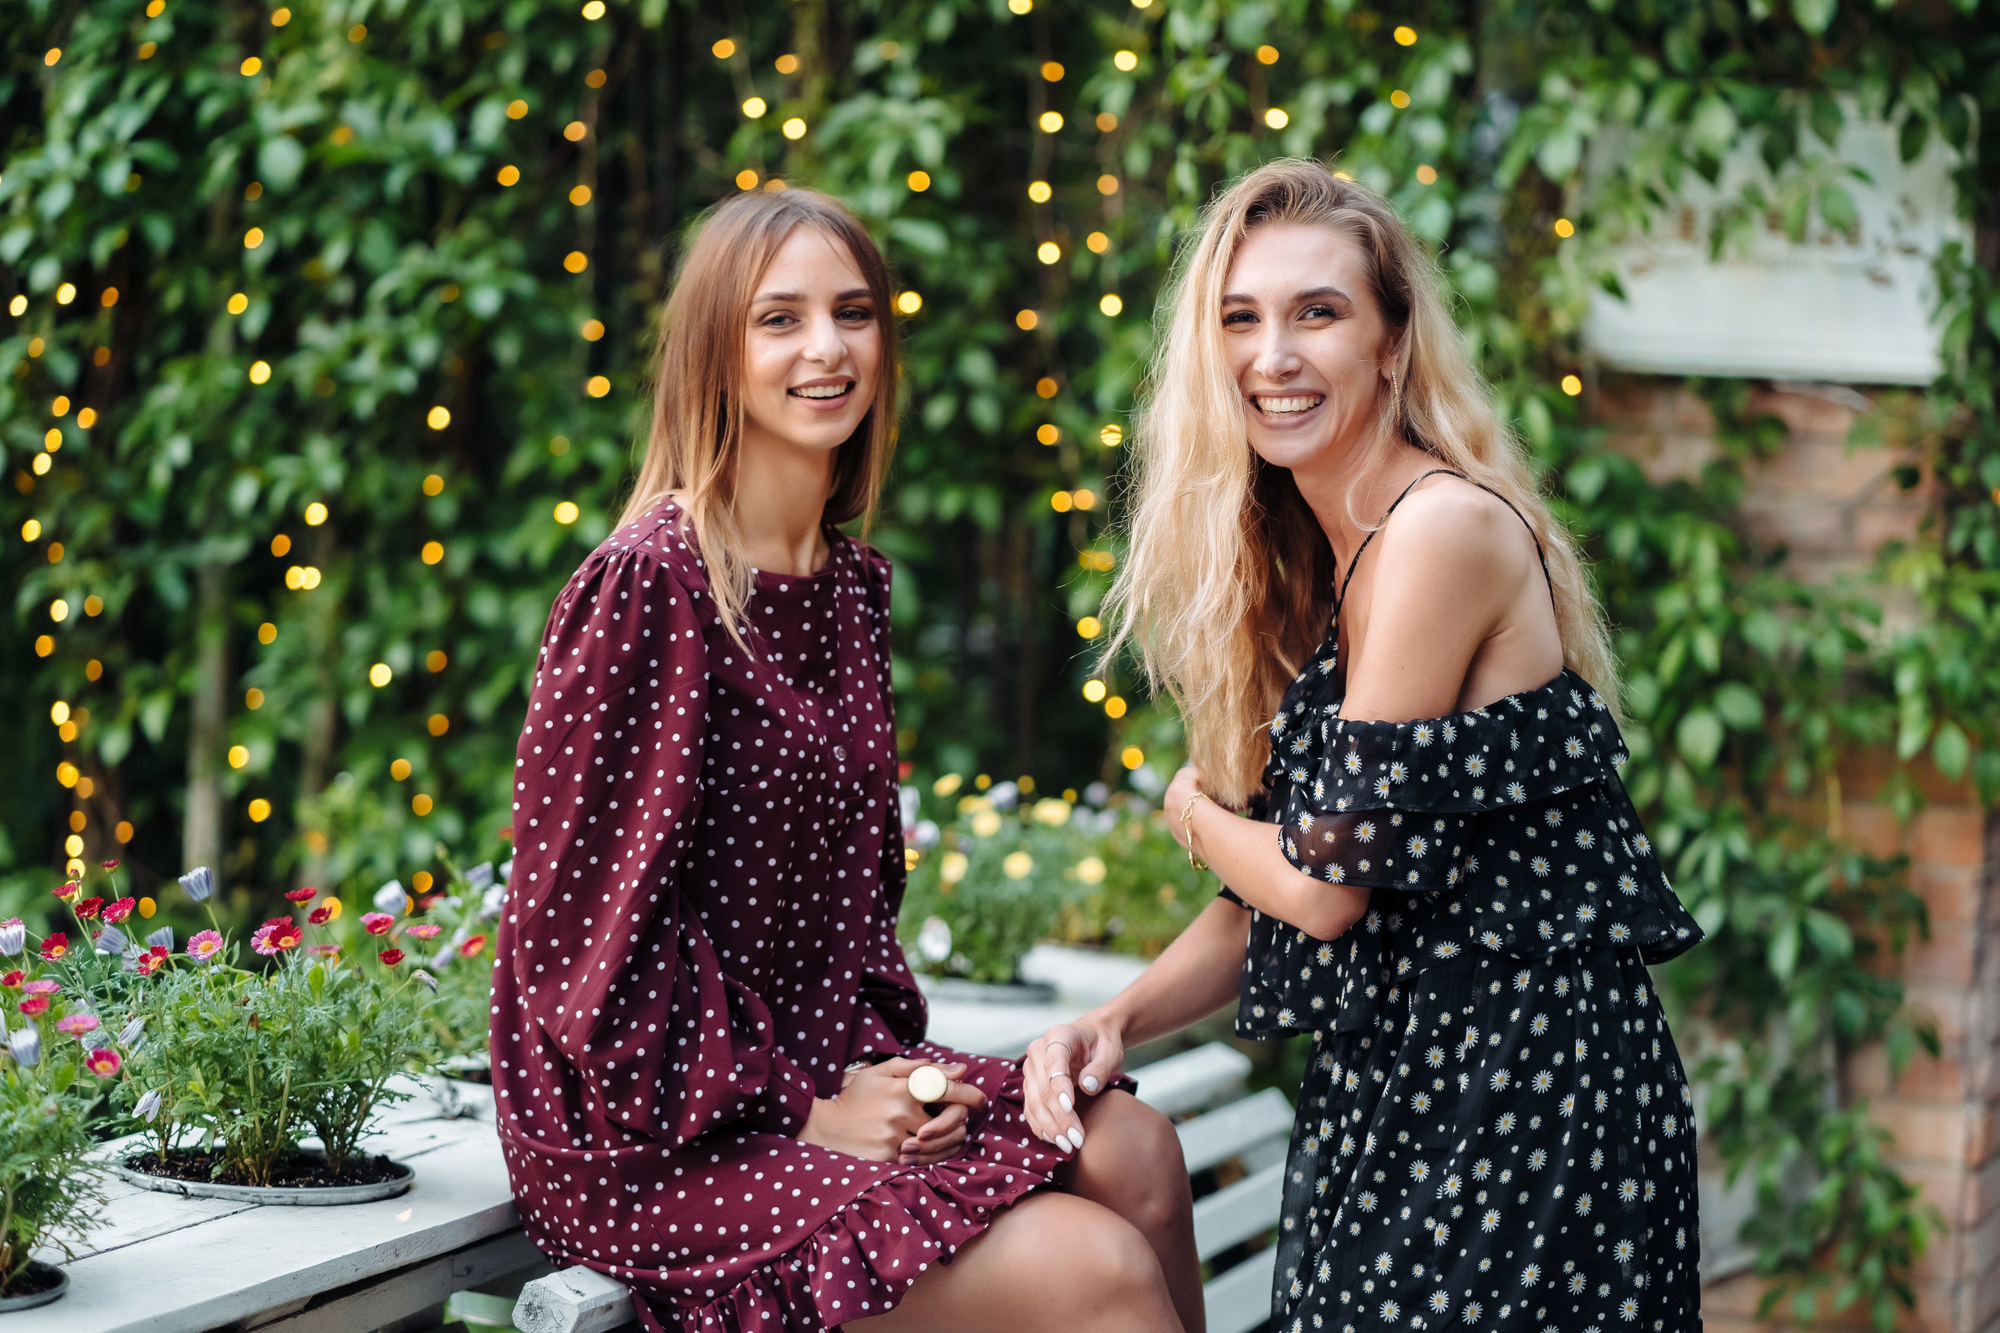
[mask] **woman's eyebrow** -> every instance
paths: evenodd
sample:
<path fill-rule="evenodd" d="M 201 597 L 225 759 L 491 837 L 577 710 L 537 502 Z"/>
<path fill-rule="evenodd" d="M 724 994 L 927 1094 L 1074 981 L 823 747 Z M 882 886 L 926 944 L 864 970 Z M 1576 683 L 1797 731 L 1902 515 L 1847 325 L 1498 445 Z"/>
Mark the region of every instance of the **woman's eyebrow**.
<path fill-rule="evenodd" d="M 753 304 L 772 303 L 800 303 L 807 299 L 804 294 L 796 292 L 769 292 L 760 294 L 753 298 Z M 867 287 L 846 290 L 836 294 L 835 301 L 848 301 L 871 298 L 872 293 Z"/>
<path fill-rule="evenodd" d="M 1337 299 L 1344 302 L 1351 302 L 1351 298 L 1338 287 L 1325 286 L 1299 292 L 1294 296 L 1295 301 L 1304 302 L 1310 300 Z"/>

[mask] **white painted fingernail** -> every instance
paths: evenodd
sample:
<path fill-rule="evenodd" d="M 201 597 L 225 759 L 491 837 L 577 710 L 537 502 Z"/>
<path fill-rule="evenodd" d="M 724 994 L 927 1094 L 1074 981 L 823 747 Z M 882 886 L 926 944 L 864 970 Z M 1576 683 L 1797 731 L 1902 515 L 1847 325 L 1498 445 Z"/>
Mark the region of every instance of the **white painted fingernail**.
<path fill-rule="evenodd" d="M 1076 1148 L 1080 1149 L 1083 1144 L 1084 1138 L 1083 1132 L 1080 1127 L 1072 1127 L 1068 1132 L 1069 1137 Z"/>
<path fill-rule="evenodd" d="M 1059 1103 L 1063 1111 L 1067 1113 L 1073 1111 L 1073 1103 L 1071 1098 L 1067 1093 L 1059 1095 Z"/>
<path fill-rule="evenodd" d="M 1065 1135 L 1059 1135 L 1054 1144 L 1060 1151 L 1066 1154 L 1071 1151 L 1071 1145 Z"/>
<path fill-rule="evenodd" d="M 1095 1076 L 1085 1075 L 1081 1080 L 1082 1085 L 1087 1092 L 1094 1093 L 1099 1090 L 1099 1081 Z"/>

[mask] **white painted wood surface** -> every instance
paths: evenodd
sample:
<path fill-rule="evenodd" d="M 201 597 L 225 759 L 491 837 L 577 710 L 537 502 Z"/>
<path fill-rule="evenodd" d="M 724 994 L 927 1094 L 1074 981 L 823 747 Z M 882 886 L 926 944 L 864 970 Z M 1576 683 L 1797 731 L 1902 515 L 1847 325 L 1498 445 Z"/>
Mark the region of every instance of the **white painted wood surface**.
<path fill-rule="evenodd" d="M 627 1288 L 619 1282 L 584 1266 L 574 1266 L 527 1284 L 514 1309 L 513 1324 L 522 1333 L 605 1333 L 634 1318 L 632 1299 Z"/>
<path fill-rule="evenodd" d="M 536 1255 L 522 1236 L 491 1118 L 438 1120 L 427 1096 L 390 1111 L 381 1122 L 393 1131 L 365 1145 L 413 1165 L 418 1175 L 410 1192 L 388 1200 L 326 1210 L 173 1197 L 112 1181 L 103 1218 L 68 1265 L 70 1294 L 46 1307 L 6 1316 L 6 1333 L 191 1333 L 226 1327 L 288 1333 L 360 1333 L 438 1304 L 457 1288 L 489 1281 L 534 1261 Z M 105 1152 L 131 1152 L 136 1140 L 107 1145 Z"/>

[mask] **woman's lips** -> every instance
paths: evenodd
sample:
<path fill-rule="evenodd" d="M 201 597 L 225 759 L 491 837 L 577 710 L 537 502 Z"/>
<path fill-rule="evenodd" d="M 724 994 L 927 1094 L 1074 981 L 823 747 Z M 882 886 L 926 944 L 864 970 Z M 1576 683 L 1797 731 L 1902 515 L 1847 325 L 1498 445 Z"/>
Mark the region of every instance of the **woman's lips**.
<path fill-rule="evenodd" d="M 1302 415 L 1321 405 L 1325 400 L 1325 394 L 1294 394 L 1290 395 L 1252 395 L 1253 400 L 1260 413 L 1268 417 L 1290 417 Z"/>

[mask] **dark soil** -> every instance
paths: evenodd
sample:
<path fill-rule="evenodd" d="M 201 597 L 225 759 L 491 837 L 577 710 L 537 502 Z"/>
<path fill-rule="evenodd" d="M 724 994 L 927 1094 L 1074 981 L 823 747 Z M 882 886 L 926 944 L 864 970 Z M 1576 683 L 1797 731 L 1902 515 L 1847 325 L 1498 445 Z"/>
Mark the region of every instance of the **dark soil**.
<path fill-rule="evenodd" d="M 457 1081 L 491 1086 L 492 1082 L 492 1076 L 490 1068 L 481 1069 L 453 1070 L 445 1071 L 448 1078 Z"/>
<path fill-rule="evenodd" d="M 18 1274 L 10 1286 L 0 1292 L 0 1298 L 26 1297 L 43 1293 L 59 1285 L 62 1279 L 62 1270 L 54 1265 L 38 1262 L 32 1262 Z"/>
<path fill-rule="evenodd" d="M 403 1177 L 404 1169 L 385 1156 L 351 1157 L 337 1176 L 321 1158 L 301 1154 L 278 1164 L 268 1185 L 280 1188 L 325 1188 L 373 1184 Z M 218 1155 L 196 1149 L 171 1150 L 163 1160 L 158 1152 L 147 1152 L 126 1158 L 122 1164 L 135 1171 L 174 1180 L 233 1185 L 257 1185 L 235 1169 L 216 1175 Z"/>

